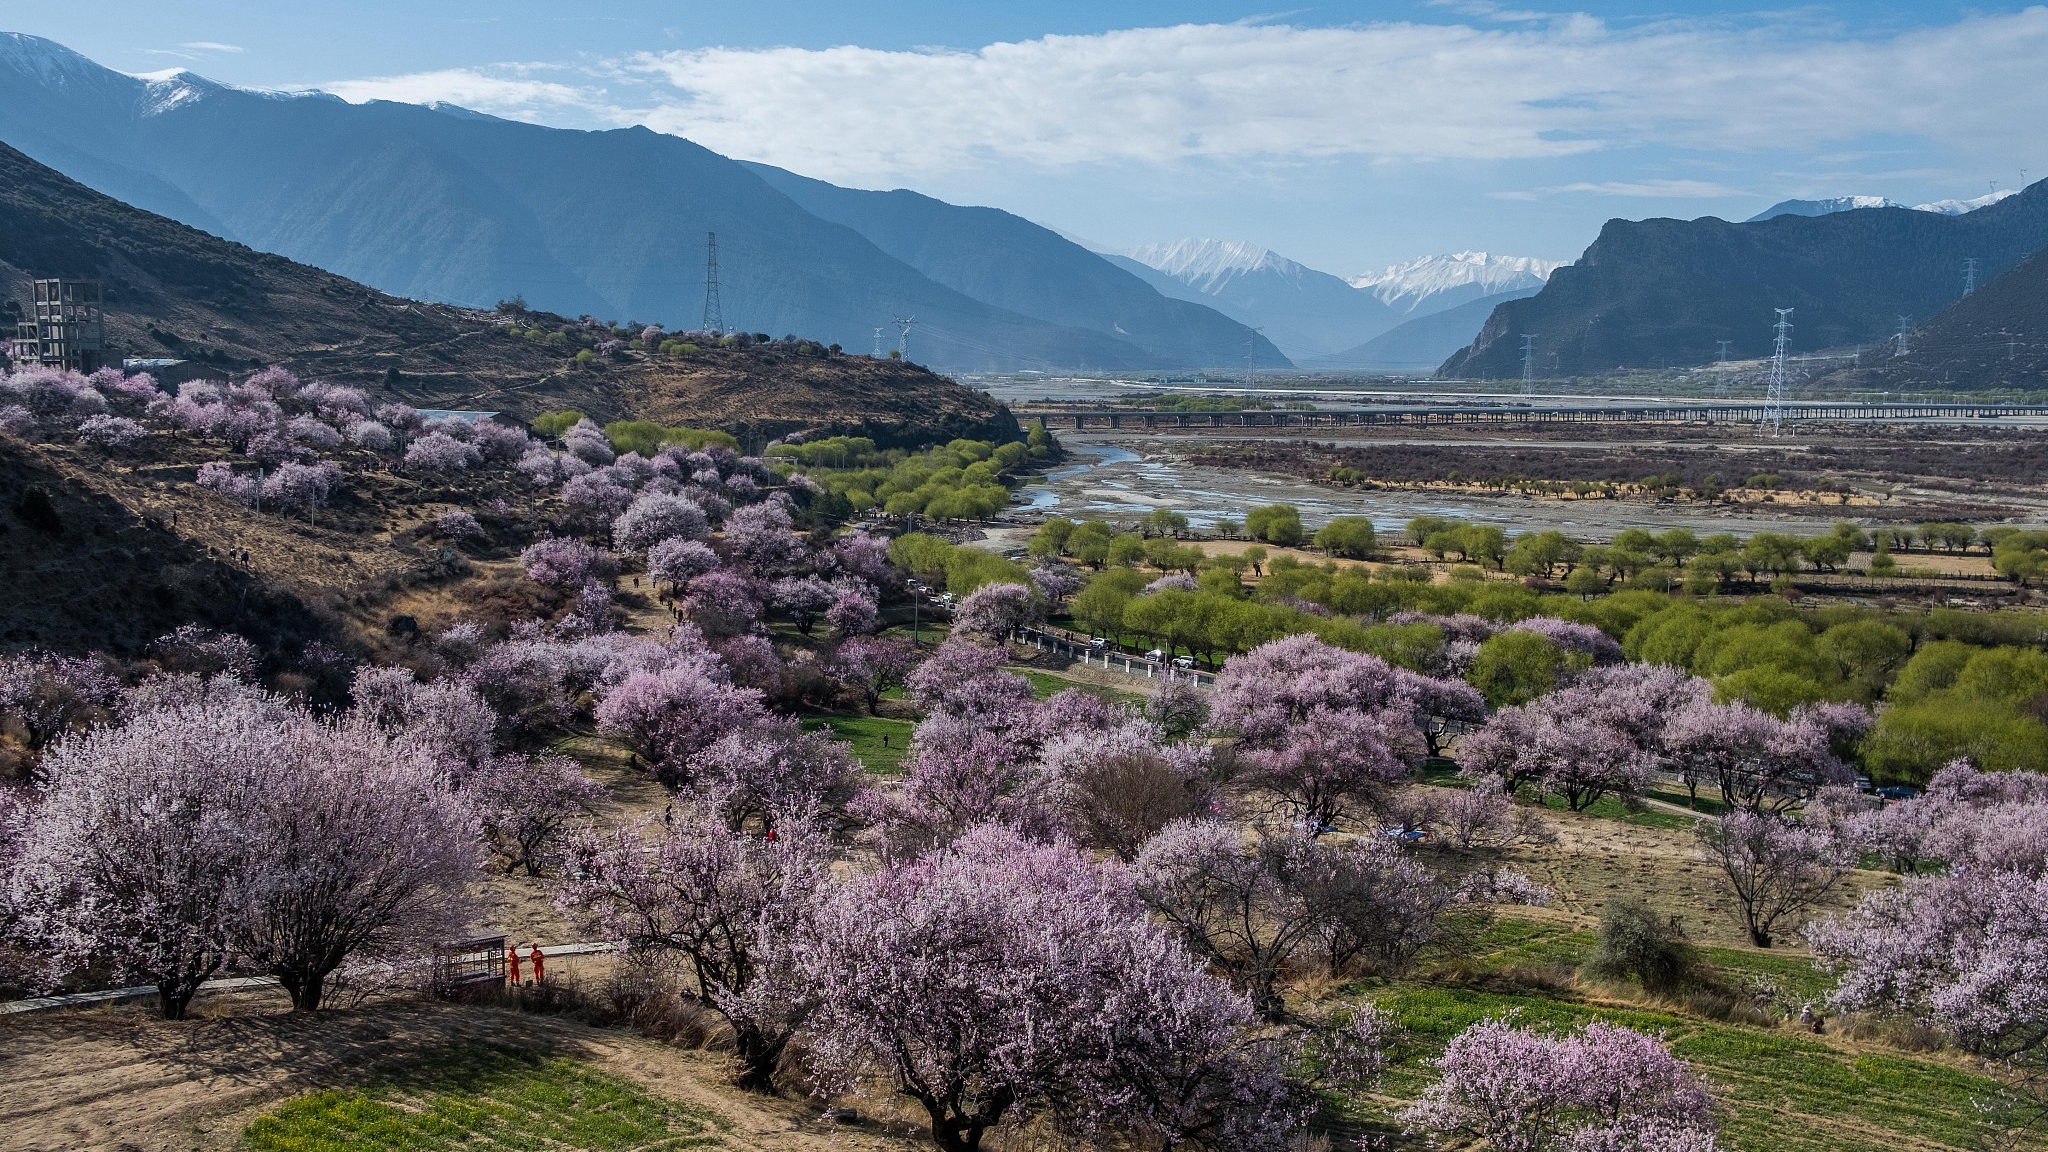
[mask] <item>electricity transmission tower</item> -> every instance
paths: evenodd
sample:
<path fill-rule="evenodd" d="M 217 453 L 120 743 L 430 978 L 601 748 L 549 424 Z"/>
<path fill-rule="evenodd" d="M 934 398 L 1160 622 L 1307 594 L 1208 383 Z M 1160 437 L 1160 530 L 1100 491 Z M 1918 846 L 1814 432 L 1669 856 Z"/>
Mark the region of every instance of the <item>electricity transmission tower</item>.
<path fill-rule="evenodd" d="M 1257 340 L 1259 336 L 1263 334 L 1263 327 L 1252 327 L 1247 338 L 1245 358 L 1246 366 L 1246 381 L 1252 380 L 1256 373 L 1256 362 Z"/>
<path fill-rule="evenodd" d="M 705 295 L 702 328 L 715 336 L 723 334 L 722 306 L 719 281 L 716 232 L 708 232 Z"/>
<path fill-rule="evenodd" d="M 1895 337 L 1896 341 L 1895 357 L 1902 357 L 1908 354 L 1909 348 L 1908 338 L 1910 317 L 1903 315 L 1898 316 L 1899 327 Z"/>
<path fill-rule="evenodd" d="M 879 359 L 883 357 L 883 339 L 884 327 L 873 327 L 874 342 L 873 357 Z"/>
<path fill-rule="evenodd" d="M 1532 395 L 1534 383 L 1534 343 L 1537 337 L 1531 334 L 1523 334 L 1521 339 L 1524 341 L 1523 356 L 1522 395 Z"/>
<path fill-rule="evenodd" d="M 916 321 L 914 317 L 897 317 L 894 322 L 899 330 L 899 357 L 907 362 L 909 358 L 908 349 L 908 338 Z"/>
<path fill-rule="evenodd" d="M 1765 407 L 1761 423 L 1770 426 L 1773 436 L 1781 434 L 1788 381 L 1787 356 L 1792 325 L 1788 318 L 1795 310 L 1790 308 L 1775 309 L 1779 318 L 1775 326 L 1776 335 L 1772 367 L 1769 379 Z"/>
<path fill-rule="evenodd" d="M 1967 296 L 1973 293 L 1975 289 L 1979 260 L 1975 258 L 1967 258 L 1964 263 L 1964 284 L 1963 295 Z"/>

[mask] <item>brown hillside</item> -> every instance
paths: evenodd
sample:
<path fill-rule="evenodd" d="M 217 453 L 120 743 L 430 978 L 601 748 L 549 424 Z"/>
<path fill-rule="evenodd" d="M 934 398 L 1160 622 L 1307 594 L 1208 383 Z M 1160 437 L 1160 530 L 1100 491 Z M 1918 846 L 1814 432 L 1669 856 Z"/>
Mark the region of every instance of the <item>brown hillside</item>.
<path fill-rule="evenodd" d="M 572 406 L 604 420 L 642 416 L 763 436 L 801 430 L 858 432 L 896 443 L 1016 434 L 1015 421 L 992 400 L 917 366 L 850 356 L 805 357 L 773 347 L 710 351 L 688 359 L 631 355 L 584 368 L 570 362 L 568 349 L 509 334 L 496 313 L 400 299 L 312 267 L 236 244 L 110 199 L 0 144 L 0 322 L 10 325 L 26 302 L 31 278 L 52 276 L 100 278 L 106 290 L 110 356 L 173 357 L 206 361 L 233 372 L 280 362 L 302 375 L 350 384 L 422 407 L 491 407 L 525 417 Z M 552 327 L 562 318 L 528 313 L 529 322 Z"/>

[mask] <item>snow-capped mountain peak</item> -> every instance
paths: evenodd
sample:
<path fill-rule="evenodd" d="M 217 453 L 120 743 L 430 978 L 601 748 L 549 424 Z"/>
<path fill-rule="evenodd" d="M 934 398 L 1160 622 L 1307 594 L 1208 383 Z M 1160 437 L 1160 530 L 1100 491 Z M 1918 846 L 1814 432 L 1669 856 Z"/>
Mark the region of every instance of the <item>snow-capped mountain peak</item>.
<path fill-rule="evenodd" d="M 1127 251 L 1124 255 L 1205 292 L 1212 293 L 1231 280 L 1252 272 L 1269 271 L 1292 274 L 1305 270 L 1303 266 L 1254 243 L 1246 241 L 1225 241 L 1195 238 L 1147 245 Z"/>
<path fill-rule="evenodd" d="M 74 78 L 97 79 L 108 71 L 84 56 L 48 39 L 24 33 L 0 32 L 0 60 L 12 69 L 28 72 L 43 81 L 60 83 Z"/>
<path fill-rule="evenodd" d="M 1418 301 L 1439 293 L 1468 286 L 1478 286 L 1482 295 L 1541 286 L 1555 269 L 1569 262 L 1528 257 L 1502 256 L 1480 251 L 1464 251 L 1452 254 L 1426 256 L 1388 267 L 1378 273 L 1365 273 L 1346 280 L 1352 287 L 1372 294 L 1390 304 L 1403 300 Z"/>
<path fill-rule="evenodd" d="M 1997 189 L 1986 195 L 1970 199 L 1949 198 L 1912 206 L 1915 210 L 1931 212 L 1947 215 L 1961 215 L 1999 202 L 2018 193 L 2019 188 Z"/>

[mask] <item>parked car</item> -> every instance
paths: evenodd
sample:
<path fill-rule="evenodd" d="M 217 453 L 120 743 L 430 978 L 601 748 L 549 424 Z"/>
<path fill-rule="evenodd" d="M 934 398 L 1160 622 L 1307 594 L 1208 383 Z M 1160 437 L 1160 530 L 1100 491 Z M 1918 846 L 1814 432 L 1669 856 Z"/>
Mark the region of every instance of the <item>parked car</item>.
<path fill-rule="evenodd" d="M 1890 785 L 1876 788 L 1874 793 L 1881 799 L 1892 801 L 1900 801 L 1913 799 L 1921 794 L 1921 789 L 1908 785 Z"/>
<path fill-rule="evenodd" d="M 1192 656 L 1179 656 L 1174 659 L 1175 666 L 1182 669 L 1192 669 L 1196 663 Z"/>
<path fill-rule="evenodd" d="M 1155 662 L 1163 662 L 1165 658 L 1165 654 L 1161 649 L 1155 648 L 1145 654 L 1147 659 Z"/>

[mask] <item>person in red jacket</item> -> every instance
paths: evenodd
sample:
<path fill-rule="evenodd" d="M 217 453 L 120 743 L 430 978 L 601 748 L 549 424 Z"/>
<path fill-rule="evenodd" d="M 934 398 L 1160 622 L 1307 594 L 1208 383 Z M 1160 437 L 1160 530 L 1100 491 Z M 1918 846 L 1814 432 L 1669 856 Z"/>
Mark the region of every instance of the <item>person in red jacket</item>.
<path fill-rule="evenodd" d="M 544 955 L 540 946 L 534 945 L 529 948 L 529 958 L 532 970 L 533 982 L 538 986 L 544 979 Z"/>
<path fill-rule="evenodd" d="M 521 982 L 520 969 L 520 961 L 517 945 L 510 945 L 507 952 L 509 983 L 515 986 Z"/>

